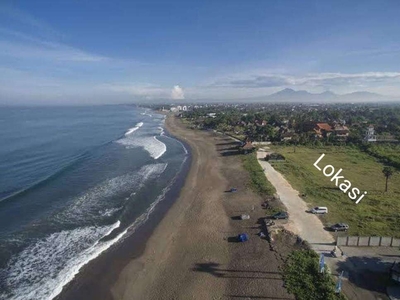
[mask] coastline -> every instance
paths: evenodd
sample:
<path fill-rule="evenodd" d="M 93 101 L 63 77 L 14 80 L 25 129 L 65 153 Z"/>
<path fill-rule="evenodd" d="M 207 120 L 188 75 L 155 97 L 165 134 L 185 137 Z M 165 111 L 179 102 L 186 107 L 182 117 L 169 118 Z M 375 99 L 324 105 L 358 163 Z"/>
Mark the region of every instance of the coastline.
<path fill-rule="evenodd" d="M 170 133 L 165 125 L 165 136 L 174 138 L 181 142 L 186 149 L 187 153 L 186 160 L 171 187 L 166 193 L 163 200 L 158 203 L 146 221 L 142 224 L 132 233 L 128 231 L 127 235 L 122 238 L 122 241 L 118 242 L 82 267 L 74 278 L 63 287 L 62 292 L 55 297 L 54 300 L 69 299 L 86 299 L 100 299 L 109 300 L 114 299 L 110 291 L 113 284 L 114 284 L 123 268 L 128 264 L 130 260 L 140 257 L 143 253 L 147 242 L 158 225 L 179 196 L 180 191 L 184 184 L 192 162 L 192 156 L 190 146 L 184 141 Z"/>
<path fill-rule="evenodd" d="M 189 172 L 181 172 L 180 181 L 182 188 L 171 189 L 167 199 L 159 203 L 147 222 L 138 228 L 133 235 L 89 263 L 56 299 L 112 299 L 116 300 L 141 299 L 231 299 L 242 298 L 295 299 L 284 289 L 281 269 L 283 262 L 281 256 L 275 251 L 271 251 L 270 245 L 265 238 L 259 238 L 258 233 L 263 229 L 260 220 L 266 215 L 261 206 L 264 198 L 254 193 L 248 186 L 249 174 L 243 168 L 241 157 L 236 150 L 237 143 L 230 138 L 220 134 L 188 129 L 179 119 L 169 115 L 164 126 L 170 135 L 187 145 L 191 158 L 186 164 Z M 246 232 L 251 239 L 245 243 L 236 243 L 233 238 L 242 232 Z M 243 213 L 249 214 L 251 218 L 247 220 L 238 220 L 237 216 Z M 232 186 L 239 188 L 237 193 L 224 193 Z M 292 241 L 285 241 L 284 247 L 290 248 Z"/>
<path fill-rule="evenodd" d="M 155 230 L 146 245 L 145 250 L 141 256 L 130 261 L 121 272 L 112 288 L 112 294 L 115 300 L 142 299 L 242 299 L 255 298 L 278 299 L 295 299 L 285 289 L 282 274 L 283 260 L 281 254 L 272 249 L 267 239 L 259 237 L 258 233 L 264 230 L 261 220 L 266 216 L 260 204 L 265 200 L 249 188 L 249 173 L 243 169 L 242 157 L 237 150 L 237 142 L 221 134 L 189 129 L 177 118 L 170 116 L 165 124 L 169 132 L 190 145 L 192 154 L 191 167 L 179 197 Z M 296 238 L 284 236 L 284 240 L 279 245 L 280 250 L 289 253 L 296 242 Z M 235 237 L 242 232 L 246 232 L 250 238 L 247 243 L 237 243 Z M 237 216 L 245 212 L 251 216 L 249 220 L 239 220 Z M 225 193 L 232 186 L 239 188 L 237 193 Z"/>

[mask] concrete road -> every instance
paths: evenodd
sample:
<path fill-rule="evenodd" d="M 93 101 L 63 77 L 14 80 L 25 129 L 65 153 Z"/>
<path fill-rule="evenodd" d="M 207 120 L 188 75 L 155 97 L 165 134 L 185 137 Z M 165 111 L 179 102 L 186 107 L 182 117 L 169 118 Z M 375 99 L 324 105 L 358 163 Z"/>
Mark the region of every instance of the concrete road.
<path fill-rule="evenodd" d="M 333 249 L 335 240 L 334 239 L 330 232 L 326 231 L 320 219 L 316 215 L 305 212 L 309 209 L 303 199 L 299 197 L 299 192 L 292 188 L 285 178 L 271 166 L 268 162 L 263 159 L 266 153 L 264 152 L 257 152 L 258 161 L 263 169 L 267 178 L 276 189 L 281 201 L 286 207 L 289 214 L 289 222 L 283 226 L 288 230 L 298 235 L 303 239 L 309 242 L 312 248 L 317 252 L 328 252 Z"/>

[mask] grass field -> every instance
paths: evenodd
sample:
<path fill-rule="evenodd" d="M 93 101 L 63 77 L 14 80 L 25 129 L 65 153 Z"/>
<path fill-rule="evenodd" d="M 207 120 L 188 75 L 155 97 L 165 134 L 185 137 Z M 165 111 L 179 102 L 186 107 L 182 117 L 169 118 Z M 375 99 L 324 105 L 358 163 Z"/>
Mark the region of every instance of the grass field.
<path fill-rule="evenodd" d="M 396 173 L 389 180 L 389 191 L 385 194 L 385 178 L 382 173 L 383 165 L 373 157 L 359 150 L 348 147 L 333 147 L 317 148 L 297 147 L 295 154 L 292 147 L 272 146 L 273 150 L 285 156 L 287 162 L 272 163 L 275 169 L 282 173 L 295 189 L 307 195 L 305 200 L 311 206 L 327 206 L 330 213 L 321 217 L 324 223 L 328 225 L 338 222 L 344 222 L 350 225 L 349 235 L 369 236 L 371 235 L 400 237 L 400 174 Z M 369 193 L 357 204 L 335 186 L 333 182 L 320 171 L 316 169 L 313 165 L 323 152 L 325 156 L 319 164 L 322 168 L 328 164 L 334 166 L 336 170 L 343 169 L 341 175 L 351 182 L 352 186 L 359 188 L 361 192 L 365 191 Z"/>
<path fill-rule="evenodd" d="M 243 155 L 242 158 L 244 168 L 249 172 L 250 178 L 250 184 L 252 189 L 256 192 L 263 196 L 266 195 L 273 195 L 276 191 L 275 187 L 268 181 L 260 165 L 257 160 L 255 153 L 250 153 L 252 154 Z"/>

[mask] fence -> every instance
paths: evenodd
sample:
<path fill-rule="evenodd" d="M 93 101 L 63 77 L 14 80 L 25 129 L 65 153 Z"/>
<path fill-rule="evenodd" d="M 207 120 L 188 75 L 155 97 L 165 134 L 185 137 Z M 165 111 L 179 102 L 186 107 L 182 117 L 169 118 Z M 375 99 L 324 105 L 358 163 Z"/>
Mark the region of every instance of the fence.
<path fill-rule="evenodd" d="M 396 247 L 400 247 L 400 240 L 399 238 L 389 237 L 381 237 L 373 236 L 369 237 L 349 236 L 344 236 L 342 237 L 338 236 L 336 242 L 337 246 L 368 246 L 372 247 L 373 246 L 378 247 L 376 246 Z"/>

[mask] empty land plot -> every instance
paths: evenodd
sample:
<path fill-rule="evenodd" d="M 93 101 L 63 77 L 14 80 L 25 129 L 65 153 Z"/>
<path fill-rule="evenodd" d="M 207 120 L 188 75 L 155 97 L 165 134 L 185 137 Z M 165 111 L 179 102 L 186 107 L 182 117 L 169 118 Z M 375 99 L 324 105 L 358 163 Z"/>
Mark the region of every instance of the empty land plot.
<path fill-rule="evenodd" d="M 282 173 L 295 189 L 301 194 L 306 194 L 305 201 L 311 206 L 327 206 L 329 210 L 328 214 L 320 217 L 326 225 L 338 222 L 344 222 L 350 225 L 349 234 L 367 236 L 371 235 L 400 237 L 400 173 L 395 173 L 389 180 L 389 191 L 385 193 L 385 178 L 382 172 L 383 165 L 373 157 L 356 149 L 348 147 L 323 147 L 319 148 L 297 147 L 295 154 L 292 147 L 273 146 L 273 150 L 284 155 L 287 161 L 272 164 L 276 170 Z M 322 168 L 328 164 L 332 165 L 336 171 L 343 169 L 341 175 L 351 182 L 352 186 L 359 188 L 361 193 L 367 190 L 368 194 L 357 204 L 344 193 L 320 171 L 313 166 L 314 162 L 320 157 L 323 152 L 325 156 L 319 164 Z"/>

